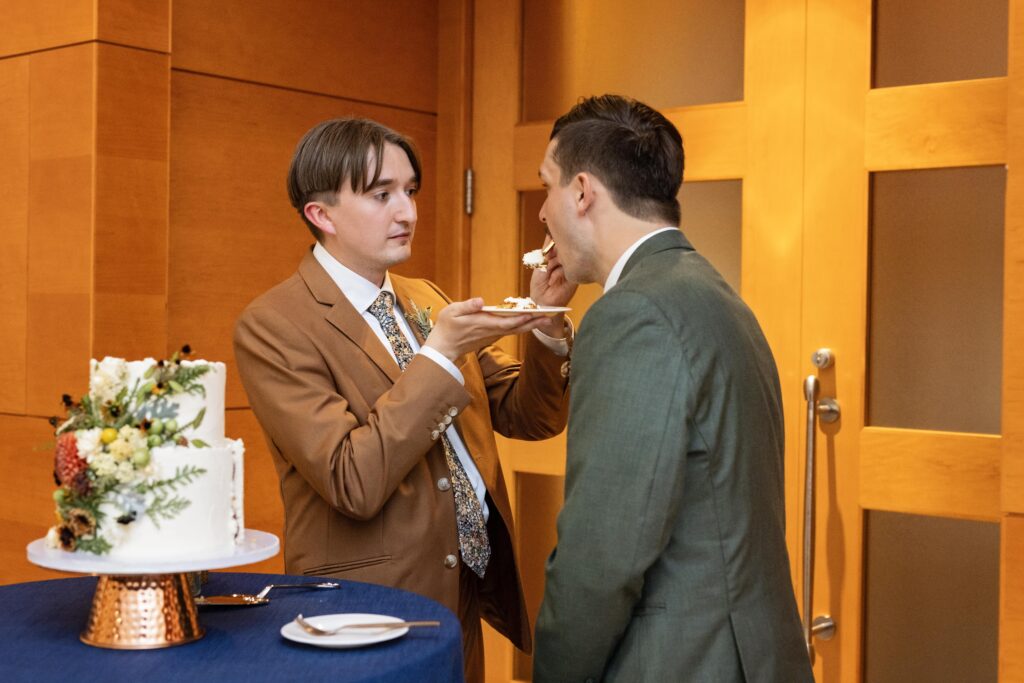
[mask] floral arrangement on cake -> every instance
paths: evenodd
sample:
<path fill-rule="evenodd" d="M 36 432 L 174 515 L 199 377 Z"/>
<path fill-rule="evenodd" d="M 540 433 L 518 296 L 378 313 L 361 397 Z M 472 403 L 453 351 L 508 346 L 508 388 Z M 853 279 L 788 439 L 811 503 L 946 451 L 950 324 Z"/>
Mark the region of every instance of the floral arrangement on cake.
<path fill-rule="evenodd" d="M 155 479 L 150 465 L 151 449 L 166 445 L 207 447 L 200 439 L 188 439 L 182 432 L 201 423 L 205 409 L 187 424 L 178 424 L 170 398 L 181 393 L 206 394 L 199 378 L 210 369 L 204 364 L 183 365 L 180 361 L 192 351 L 187 344 L 168 359 L 158 361 L 130 386 L 127 361 L 111 358 L 93 362 L 88 394 L 76 402 L 66 393 L 62 398 L 67 414 L 66 419 L 51 418 L 57 437 L 54 461 L 54 477 L 58 487 L 52 495 L 56 504 L 57 524 L 48 531 L 47 540 L 51 547 L 102 554 L 111 550 L 111 543 L 99 531 L 104 518 L 114 517 L 118 524 L 127 525 L 146 514 L 158 528 L 161 520 L 174 518 L 191 503 L 176 493 L 177 489 L 206 473 L 205 469 L 193 466 L 179 467 L 171 478 Z"/>

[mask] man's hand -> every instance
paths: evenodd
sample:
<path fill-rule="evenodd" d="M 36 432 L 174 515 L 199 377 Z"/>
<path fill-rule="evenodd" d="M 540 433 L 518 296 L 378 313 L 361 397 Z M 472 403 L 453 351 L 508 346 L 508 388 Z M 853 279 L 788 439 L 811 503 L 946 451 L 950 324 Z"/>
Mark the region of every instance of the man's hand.
<path fill-rule="evenodd" d="M 565 307 L 577 289 L 577 285 L 567 280 L 558 256 L 558 249 L 555 245 L 546 255 L 547 262 L 546 271 L 534 270 L 531 279 L 531 297 L 539 306 L 550 306 Z M 564 333 L 564 314 L 559 314 L 544 319 L 537 327 L 540 331 L 554 338 L 562 338 Z"/>
<path fill-rule="evenodd" d="M 546 319 L 542 316 L 531 315 L 501 316 L 481 311 L 485 301 L 481 298 L 475 298 L 464 301 L 451 303 L 439 312 L 425 345 L 434 349 L 453 362 L 466 353 L 474 352 L 506 335 L 520 334 L 536 328 Z"/>

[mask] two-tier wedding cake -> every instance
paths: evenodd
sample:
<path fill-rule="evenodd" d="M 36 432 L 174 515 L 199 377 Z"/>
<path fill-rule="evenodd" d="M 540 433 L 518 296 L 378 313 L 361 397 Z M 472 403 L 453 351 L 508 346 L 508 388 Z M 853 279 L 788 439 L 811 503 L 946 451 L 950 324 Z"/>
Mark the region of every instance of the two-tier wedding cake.
<path fill-rule="evenodd" d="M 58 523 L 47 533 L 48 544 L 68 551 L 89 552 L 122 559 L 152 559 L 192 557 L 230 553 L 243 537 L 243 442 L 224 437 L 226 369 L 224 363 L 184 360 L 189 351 L 187 346 L 167 360 L 128 361 L 109 357 L 91 363 L 89 393 L 78 402 L 65 395 L 66 420 L 55 420 L 57 431 L 54 474 L 58 487 L 54 493 Z"/>

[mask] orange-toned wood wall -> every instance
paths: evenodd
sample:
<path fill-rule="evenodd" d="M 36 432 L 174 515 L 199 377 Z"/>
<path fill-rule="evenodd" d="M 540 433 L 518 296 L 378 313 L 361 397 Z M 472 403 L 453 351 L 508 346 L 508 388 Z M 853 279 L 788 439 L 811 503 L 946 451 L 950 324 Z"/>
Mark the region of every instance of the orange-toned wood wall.
<path fill-rule="evenodd" d="M 372 117 L 412 136 L 422 153 L 426 175 L 414 258 L 398 270 L 433 278 L 459 292 L 460 271 L 437 257 L 437 215 L 443 215 L 460 237 L 463 223 L 433 178 L 439 151 L 438 89 L 447 93 L 444 120 L 457 122 L 465 114 L 451 105 L 462 86 L 458 71 L 438 68 L 438 13 L 464 11 L 463 2 L 293 0 L 287 3 L 185 0 L 0 0 L 0 241 L 0 434 L 0 583 L 56 577 L 26 562 L 24 545 L 44 534 L 52 519 L 51 430 L 45 419 L 60 411 L 60 394 L 86 391 L 88 358 L 161 356 L 187 342 L 204 358 L 228 362 L 228 434 L 246 440 L 246 525 L 280 534 L 283 520 L 277 481 L 260 431 L 234 369 L 230 336 L 235 318 L 251 299 L 292 272 L 312 239 L 288 203 L 284 180 L 292 149 L 303 132 L 320 119 L 350 115 Z M 279 572 L 284 566 L 280 556 L 247 569 Z M 447 145 L 444 159 L 457 159 L 459 146 Z"/>

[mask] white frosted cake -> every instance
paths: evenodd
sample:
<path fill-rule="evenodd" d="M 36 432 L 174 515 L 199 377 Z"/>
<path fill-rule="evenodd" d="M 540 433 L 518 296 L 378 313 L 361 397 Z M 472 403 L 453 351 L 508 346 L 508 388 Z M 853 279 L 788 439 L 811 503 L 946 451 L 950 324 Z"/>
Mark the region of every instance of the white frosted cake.
<path fill-rule="evenodd" d="M 89 552 L 127 560 L 213 556 L 232 552 L 244 534 L 243 502 L 244 443 L 224 437 L 225 371 L 224 363 L 182 360 L 177 352 L 169 361 L 127 361 L 109 357 L 91 364 L 89 395 L 77 403 L 64 396 L 69 417 L 58 429 L 55 475 L 59 488 L 53 493 L 60 522 L 47 534 L 50 545 L 70 551 Z"/>

